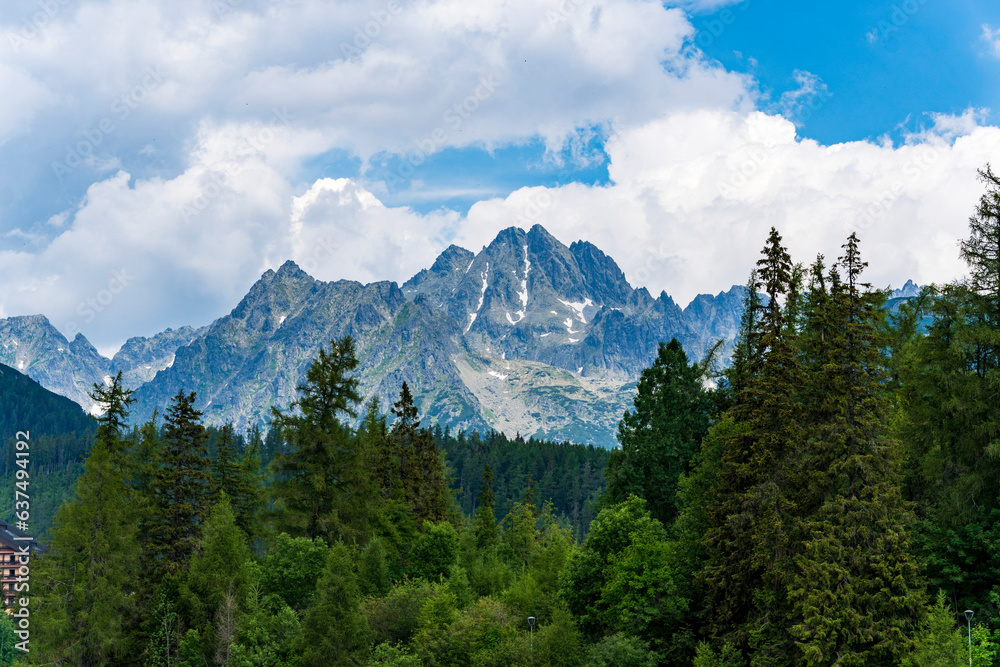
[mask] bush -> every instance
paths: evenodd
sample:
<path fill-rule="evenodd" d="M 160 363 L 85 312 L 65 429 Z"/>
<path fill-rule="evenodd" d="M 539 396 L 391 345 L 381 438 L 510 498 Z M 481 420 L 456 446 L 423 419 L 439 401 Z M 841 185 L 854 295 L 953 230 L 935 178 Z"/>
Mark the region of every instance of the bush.
<path fill-rule="evenodd" d="M 655 667 L 658 663 L 658 658 L 641 639 L 617 633 L 606 637 L 592 647 L 584 667 Z"/>
<path fill-rule="evenodd" d="M 371 659 L 368 664 L 368 667 L 422 667 L 423 663 L 418 657 L 402 647 L 394 646 L 387 643 L 383 643 L 376 646 Z"/>
<path fill-rule="evenodd" d="M 943 591 L 939 591 L 935 605 L 931 607 L 924 625 L 916 641 L 915 651 L 903 662 L 903 667 L 961 667 L 967 663 L 968 655 L 965 641 L 955 622 L 955 618 Z"/>
<path fill-rule="evenodd" d="M 264 593 L 273 593 L 282 597 L 290 607 L 296 610 L 302 610 L 310 604 L 316 591 L 316 584 L 326 564 L 330 549 L 321 539 L 311 540 L 305 537 L 293 538 L 286 533 L 280 533 L 277 538 L 276 546 L 268 552 L 263 561 L 261 570 Z"/>
<path fill-rule="evenodd" d="M 468 569 L 468 577 L 473 590 L 478 597 L 499 596 L 510 586 L 514 578 L 514 572 L 510 565 L 498 554 L 496 549 L 491 549 L 474 560 Z"/>
<path fill-rule="evenodd" d="M 425 605 L 437 592 L 437 586 L 422 579 L 405 581 L 391 590 L 384 598 L 367 598 L 362 602 L 360 610 L 374 633 L 376 644 L 387 642 L 394 644 L 401 642 L 408 642 L 418 630 L 420 615 Z"/>
<path fill-rule="evenodd" d="M 459 550 L 459 537 L 454 527 L 446 522 L 436 523 L 424 522 L 424 533 L 418 537 L 411 552 L 412 565 L 411 572 L 417 577 L 422 577 L 430 581 L 436 582 L 450 573 L 451 569 L 457 562 Z"/>

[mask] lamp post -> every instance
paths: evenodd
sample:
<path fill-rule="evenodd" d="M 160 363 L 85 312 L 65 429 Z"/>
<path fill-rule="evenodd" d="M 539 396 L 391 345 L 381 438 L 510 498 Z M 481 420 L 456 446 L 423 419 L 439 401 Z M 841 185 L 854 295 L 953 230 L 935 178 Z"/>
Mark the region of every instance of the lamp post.
<path fill-rule="evenodd" d="M 971 610 L 966 610 L 964 613 L 967 619 L 968 625 L 968 631 L 969 653 L 969 663 L 970 667 L 972 667 L 972 657 L 971 634 L 971 621 L 975 613 Z"/>
<path fill-rule="evenodd" d="M 532 616 L 527 618 L 529 625 L 529 650 L 533 652 L 533 630 L 535 623 L 536 618 Z"/>

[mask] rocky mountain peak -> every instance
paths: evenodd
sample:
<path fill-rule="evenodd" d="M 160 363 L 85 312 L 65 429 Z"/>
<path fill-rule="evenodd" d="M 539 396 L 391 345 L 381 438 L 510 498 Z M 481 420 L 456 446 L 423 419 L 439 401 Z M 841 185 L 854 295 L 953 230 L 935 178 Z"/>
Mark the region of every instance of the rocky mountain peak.
<path fill-rule="evenodd" d="M 359 379 L 364 398 L 377 397 L 383 406 L 392 405 L 404 380 L 410 386 L 427 424 L 439 423 L 457 428 L 497 429 L 524 434 L 613 446 L 616 423 L 630 403 L 638 374 L 654 360 L 658 344 L 676 337 L 694 359 L 717 340 L 734 339 L 742 309 L 742 287 L 713 296 L 701 295 L 684 311 L 664 292 L 654 299 L 644 287 L 632 289 L 616 262 L 590 242 L 577 241 L 567 246 L 538 224 L 527 230 L 509 226 L 477 253 L 452 244 L 401 287 L 392 282 L 318 281 L 290 261 L 263 273 L 233 310 L 206 327 L 169 329 L 150 338 L 131 337 L 112 360 L 103 359 L 82 335 L 70 343 L 42 317 L 0 319 L 0 363 L 21 364 L 42 384 L 87 405 L 86 390 L 105 376 L 121 370 L 128 386 L 136 388 L 133 421 L 140 422 L 181 391 L 193 391 L 208 423 L 234 422 L 238 428 L 269 421 L 271 406 L 287 409 L 317 349 L 346 334 L 355 338 Z"/>
<path fill-rule="evenodd" d="M 903 287 L 892 291 L 890 298 L 905 298 L 914 297 L 918 295 L 921 289 L 913 280 L 907 280 Z"/>

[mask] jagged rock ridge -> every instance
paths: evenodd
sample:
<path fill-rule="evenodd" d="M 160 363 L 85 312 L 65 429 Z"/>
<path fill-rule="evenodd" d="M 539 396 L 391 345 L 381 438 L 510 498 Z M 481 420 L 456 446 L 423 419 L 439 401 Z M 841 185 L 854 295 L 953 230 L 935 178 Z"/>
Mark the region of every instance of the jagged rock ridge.
<path fill-rule="evenodd" d="M 184 327 L 149 338 L 131 338 L 111 360 L 103 359 L 81 335 L 70 344 L 43 317 L 0 320 L 0 342 L 29 350 L 0 360 L 22 368 L 44 385 L 86 405 L 86 389 L 119 369 L 135 392 L 134 418 L 145 419 L 180 391 L 195 391 L 208 423 L 234 422 L 240 427 L 269 420 L 271 406 L 288 407 L 312 357 L 332 339 L 349 334 L 356 339 L 362 393 L 389 408 L 404 380 L 410 384 L 427 423 L 438 422 L 456 428 L 485 428 L 613 446 L 616 424 L 630 403 L 638 373 L 653 360 L 658 343 L 676 336 L 695 359 L 719 339 L 730 350 L 739 324 L 744 290 L 738 286 L 714 296 L 701 294 L 682 310 L 665 292 L 655 298 L 644 288 L 632 288 L 615 261 L 585 240 L 565 246 L 538 224 L 527 231 L 509 227 L 477 253 L 453 245 L 431 265 L 400 286 L 390 282 L 317 281 L 291 262 L 264 274 L 230 313 L 201 329 Z"/>

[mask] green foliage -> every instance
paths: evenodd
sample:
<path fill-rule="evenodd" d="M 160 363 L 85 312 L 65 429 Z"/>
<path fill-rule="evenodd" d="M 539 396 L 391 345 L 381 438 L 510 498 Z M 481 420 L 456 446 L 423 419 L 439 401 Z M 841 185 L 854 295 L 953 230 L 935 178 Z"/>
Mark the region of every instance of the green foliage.
<path fill-rule="evenodd" d="M 514 570 L 506 558 L 501 556 L 498 549 L 494 548 L 477 554 L 467 568 L 469 580 L 473 590 L 479 597 L 498 596 L 509 587 L 515 576 Z"/>
<path fill-rule="evenodd" d="M 203 656 L 205 649 L 205 641 L 199 632 L 192 628 L 185 633 L 180 642 L 178 651 L 179 667 L 202 667 L 205 663 Z"/>
<path fill-rule="evenodd" d="M 30 435 L 31 466 L 35 470 L 45 471 L 45 482 L 31 488 L 31 521 L 32 535 L 43 542 L 48 537 L 57 511 L 62 504 L 72 498 L 75 481 L 83 474 L 83 462 L 94 440 L 97 422 L 89 416 L 72 400 L 48 391 L 30 378 L 13 368 L 0 363 L 0 431 L 4 436 L 0 443 L 8 453 L 14 451 L 16 431 L 28 431 Z M 0 457 L 0 516 L 11 517 L 15 510 L 16 476 L 17 460 L 13 455 Z"/>
<path fill-rule="evenodd" d="M 618 437 L 622 447 L 611 453 L 606 470 L 607 487 L 603 501 L 609 504 L 621 503 L 633 494 L 645 499 L 653 517 L 665 525 L 670 525 L 678 512 L 677 487 L 680 476 L 686 471 L 709 426 L 710 398 L 703 385 L 704 368 L 697 364 L 690 365 L 680 343 L 674 338 L 667 344 L 660 344 L 657 357 L 652 365 L 641 373 L 632 411 L 627 411 L 619 424 Z"/>
<path fill-rule="evenodd" d="M 583 667 L 654 667 L 659 664 L 658 656 L 649 648 L 648 644 L 637 637 L 628 636 L 621 633 L 617 633 L 608 636 L 592 646 Z"/>
<path fill-rule="evenodd" d="M 423 533 L 418 537 L 412 549 L 411 558 L 413 575 L 432 581 L 437 581 L 448 574 L 457 561 L 459 549 L 459 537 L 453 526 L 447 522 L 433 523 L 427 520 L 424 524 Z"/>
<path fill-rule="evenodd" d="M 20 640 L 16 633 L 16 629 L 14 621 L 7 613 L 0 614 L 0 667 L 10 667 L 21 662 L 24 657 L 24 653 L 17 649 L 16 645 Z"/>
<path fill-rule="evenodd" d="M 367 598 L 361 603 L 360 612 L 373 632 L 377 644 L 387 642 L 394 645 L 403 642 L 409 642 L 419 628 L 420 616 L 428 601 L 439 591 L 439 586 L 422 579 L 404 581 L 392 589 L 386 596 L 379 598 Z"/>
<path fill-rule="evenodd" d="M 956 626 L 954 614 L 943 591 L 939 591 L 935 603 L 931 608 L 916 638 L 914 651 L 902 662 L 902 667 L 961 667 L 968 663 L 968 655 L 961 631 Z"/>
<path fill-rule="evenodd" d="M 963 283 L 950 284 L 927 290 L 911 309 L 904 309 L 898 319 L 908 335 L 897 337 L 893 367 L 899 378 L 899 402 L 904 411 L 896 423 L 898 437 L 905 443 L 907 495 L 916 503 L 918 522 L 914 542 L 931 584 L 950 591 L 961 606 L 977 609 L 977 616 L 995 625 L 1000 619 L 1000 611 L 989 596 L 1000 577 L 1000 558 L 994 544 L 1000 533 L 1000 499 L 994 491 L 1000 472 L 1000 418 L 995 401 L 1000 381 L 1000 180 L 988 166 L 980 174 L 986 188 L 970 221 L 970 235 L 961 245 L 961 254 L 968 266 L 969 278 Z M 923 333 L 913 323 L 927 323 Z"/>
<path fill-rule="evenodd" d="M 454 596 L 458 608 L 463 609 L 476 600 L 476 596 L 474 594 L 465 569 L 459 565 L 454 565 L 451 569 L 449 576 L 444 583 L 446 590 Z"/>
<path fill-rule="evenodd" d="M 277 428 L 288 450 L 276 455 L 271 465 L 274 476 L 271 492 L 275 502 L 274 521 L 279 528 L 294 535 L 312 538 L 321 537 L 329 542 L 339 539 L 366 542 L 369 536 L 370 506 L 373 490 L 369 475 L 362 473 L 367 463 L 362 443 L 340 419 L 356 417 L 355 406 L 361 399 L 357 391 L 358 380 L 349 374 L 358 366 L 350 336 L 331 342 L 330 353 L 321 348 L 306 373 L 306 382 L 298 387 L 299 397 L 286 413 L 273 408 L 273 428 Z M 295 408 L 300 408 L 301 415 L 294 414 Z"/>
<path fill-rule="evenodd" d="M 737 649 L 728 644 L 724 644 L 717 653 L 710 644 L 706 642 L 702 642 L 697 645 L 696 654 L 693 663 L 693 667 L 745 667 L 746 661 Z"/>
<path fill-rule="evenodd" d="M 202 414 L 194 408 L 195 394 L 181 392 L 176 395 L 167 411 L 161 440 L 156 442 L 150 467 L 148 485 L 141 487 L 150 511 L 144 525 L 145 553 L 156 572 L 176 572 L 183 569 L 200 539 L 202 524 L 207 516 L 210 504 L 209 461 L 207 454 L 207 436 L 200 420 Z"/>
<path fill-rule="evenodd" d="M 238 458 L 233 436 L 233 425 L 227 424 L 220 429 L 213 443 L 215 454 L 212 460 L 211 476 L 213 497 L 216 501 L 223 493 L 228 497 L 233 509 L 237 525 L 248 535 L 257 534 L 257 514 L 262 504 L 259 455 L 255 443 L 243 453 L 242 459 Z"/>
<path fill-rule="evenodd" d="M 423 663 L 429 667 L 456 667 L 472 665 L 516 664 L 526 646 L 520 648 L 516 628 L 519 624 L 506 608 L 495 600 L 481 599 L 460 613 L 455 609 L 453 596 L 446 591 L 429 600 L 422 615 L 422 628 L 414 639 L 414 646 Z"/>
<path fill-rule="evenodd" d="M 736 635 L 733 643 L 744 647 L 752 635 L 761 652 L 788 651 L 787 623 L 782 620 L 789 613 L 785 592 L 794 552 L 792 541 L 798 480 L 794 447 L 802 441 L 803 414 L 795 393 L 805 384 L 796 349 L 796 336 L 780 303 L 792 306 L 796 298 L 792 288 L 792 264 L 779 234 L 773 227 L 757 264 L 756 284 L 750 286 L 747 307 L 757 310 L 744 321 L 748 328 L 741 333 L 745 354 L 733 380 L 735 394 L 727 414 L 736 425 L 724 442 L 718 481 L 706 509 L 710 524 L 704 538 L 708 562 L 701 575 L 706 587 L 706 615 L 714 635 Z M 756 297 L 759 288 L 767 299 L 762 303 Z"/>
<path fill-rule="evenodd" d="M 687 601 L 678 595 L 666 540 L 666 533 L 661 523 L 650 516 L 643 499 L 632 495 L 627 501 L 602 510 L 593 524 L 582 549 L 571 557 L 563 575 L 561 595 L 587 635 L 594 638 L 610 632 L 627 632 L 647 641 L 663 642 L 669 638 L 687 608 Z"/>
<path fill-rule="evenodd" d="M 177 611 L 179 594 L 176 583 L 169 574 L 157 589 L 152 607 L 147 618 L 146 627 L 148 640 L 145 651 L 145 666 L 150 667 L 169 667 L 177 664 L 177 653 L 181 637 L 181 621 Z"/>
<path fill-rule="evenodd" d="M 329 548 L 323 540 L 303 537 L 293 538 L 286 533 L 280 533 L 273 548 L 267 552 L 262 561 L 262 589 L 264 594 L 278 594 L 293 610 L 301 610 L 308 606 L 314 597 L 317 582 L 327 562 L 329 555 Z"/>
<path fill-rule="evenodd" d="M 387 561 L 387 553 L 381 538 L 377 537 L 371 540 L 362 553 L 359 565 L 358 580 L 360 591 L 363 596 L 371 596 L 378 597 L 386 595 L 390 589 L 392 583 L 390 578 L 389 565 Z"/>
<path fill-rule="evenodd" d="M 735 438 L 743 436 L 749 431 L 747 424 L 735 422 L 731 416 L 722 416 L 710 429 L 692 463 L 692 472 L 679 480 L 678 496 L 681 512 L 673 525 L 673 533 L 677 540 L 673 545 L 674 563 L 677 573 L 678 591 L 696 605 L 703 597 L 702 569 L 709 557 L 705 542 L 705 537 L 712 525 L 709 511 L 718 487 L 723 455 L 727 445 Z"/>
<path fill-rule="evenodd" d="M 515 504 L 508 515 L 504 519 L 502 541 L 504 551 L 517 567 L 526 568 L 532 564 L 536 548 L 536 532 L 537 512 L 533 502 L 521 502 Z"/>
<path fill-rule="evenodd" d="M 245 606 L 247 610 L 240 623 L 226 664 L 230 667 L 292 667 L 298 664 L 298 655 L 295 649 L 297 639 L 301 629 L 298 615 L 278 596 L 273 594 L 267 595 L 260 599 L 258 587 L 251 587 Z"/>
<path fill-rule="evenodd" d="M 831 271 L 829 293 L 814 283 L 808 325 L 823 346 L 813 352 L 809 373 L 813 390 L 803 401 L 810 415 L 812 436 L 800 456 L 804 464 L 800 482 L 798 530 L 802 540 L 789 585 L 793 621 L 792 633 L 807 665 L 825 665 L 835 660 L 844 665 L 895 665 L 911 651 L 911 640 L 924 613 L 918 566 L 910 554 L 909 535 L 910 514 L 901 494 L 894 444 L 888 439 L 886 379 L 880 333 L 883 318 L 882 297 L 859 279 L 866 264 L 861 262 L 857 237 L 851 234 L 839 263 L 843 278 Z"/>
<path fill-rule="evenodd" d="M 582 540 L 596 512 L 594 506 L 604 488 L 605 468 L 610 452 L 605 448 L 540 440 L 509 438 L 495 431 L 485 434 L 460 432 L 455 436 L 435 428 L 434 435 L 438 448 L 443 451 L 453 480 L 455 499 L 464 514 L 470 517 L 476 516 L 486 467 L 490 466 L 491 486 L 494 503 L 494 518 L 507 516 L 514 505 L 523 501 L 530 482 L 538 498 L 552 502 L 555 515 L 569 524 L 574 539 Z"/>
<path fill-rule="evenodd" d="M 139 566 L 135 516 L 137 501 L 135 494 L 124 482 L 120 461 L 115 454 L 123 449 L 115 420 L 123 417 L 116 412 L 102 422 L 97 440 L 86 462 L 83 475 L 77 482 L 72 500 L 63 505 L 57 514 L 48 553 L 32 559 L 32 588 L 38 592 L 32 627 L 39 652 L 50 660 L 78 664 L 109 663 L 133 654 L 137 650 L 129 627 L 136 622 Z M 120 386 L 112 385 L 110 393 L 97 394 L 123 410 L 128 396 Z"/>
<path fill-rule="evenodd" d="M 204 660 L 210 660 L 217 652 L 228 656 L 230 644 L 235 633 L 235 617 L 237 604 L 246 597 L 250 574 L 246 564 L 252 556 L 244 533 L 237 525 L 229 498 L 223 494 L 205 525 L 199 551 L 191 560 L 188 576 L 182 588 L 182 598 L 189 626 L 200 632 L 203 638 Z"/>
<path fill-rule="evenodd" d="M 407 384 L 403 382 L 399 400 L 393 405 L 392 412 L 396 418 L 388 435 L 389 445 L 384 456 L 385 461 L 379 468 L 392 471 L 389 477 L 396 476 L 398 488 L 390 495 L 402 498 L 409 507 L 415 520 L 421 523 L 426 521 L 439 522 L 446 519 L 450 506 L 450 498 L 444 468 L 444 464 L 430 432 L 420 427 L 418 412 Z"/>
<path fill-rule="evenodd" d="M 297 649 L 303 666 L 324 667 L 331 664 L 342 665 L 363 665 L 368 651 L 370 631 L 363 617 L 359 612 L 360 595 L 349 551 L 343 544 L 337 543 L 331 547 L 325 568 L 318 582 L 315 602 L 306 611 L 301 625 L 302 631 Z"/>
<path fill-rule="evenodd" d="M 368 664 L 368 667 L 422 667 L 423 664 L 419 657 L 401 647 L 392 645 L 388 643 L 383 643 L 376 646 L 371 659 Z"/>
<path fill-rule="evenodd" d="M 977 623 L 972 626 L 972 667 L 987 667 L 995 665 L 1000 655 L 1000 642 L 997 641 L 999 632 L 992 631 L 981 623 Z"/>
<path fill-rule="evenodd" d="M 554 605 L 549 622 L 540 624 L 534 634 L 534 654 L 541 664 L 553 667 L 578 667 L 582 662 L 585 652 L 583 638 L 573 619 L 572 615 L 564 605 Z"/>
<path fill-rule="evenodd" d="M 481 550 L 490 547 L 497 543 L 497 524 L 494 512 L 495 496 L 492 488 L 493 482 L 492 470 L 487 462 L 484 468 L 482 476 L 480 489 L 477 500 L 478 504 L 475 513 L 473 528 L 476 539 L 476 547 Z"/>

